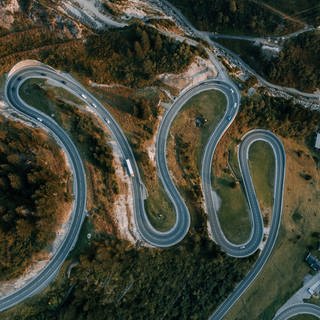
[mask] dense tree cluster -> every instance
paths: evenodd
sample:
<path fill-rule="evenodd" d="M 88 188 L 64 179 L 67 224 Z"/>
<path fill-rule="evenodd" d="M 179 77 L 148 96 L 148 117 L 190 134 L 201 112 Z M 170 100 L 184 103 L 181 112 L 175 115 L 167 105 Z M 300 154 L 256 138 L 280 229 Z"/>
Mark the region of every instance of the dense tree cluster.
<path fill-rule="evenodd" d="M 221 33 L 226 32 L 251 34 L 268 35 L 272 34 L 285 33 L 293 30 L 296 26 L 291 22 L 286 21 L 277 15 L 271 12 L 262 6 L 252 1 L 240 0 L 170 0 L 170 2 L 182 10 L 182 11 L 195 27 L 201 30 L 219 32 Z"/>
<path fill-rule="evenodd" d="M 63 158 L 57 146 L 45 136 L 36 130 L 32 130 L 13 122 L 0 118 L 0 223 L 0 280 L 9 278 L 18 275 L 29 264 L 32 254 L 41 251 L 53 238 L 56 225 L 58 210 L 67 201 L 71 201 L 70 194 L 66 192 L 67 179 L 69 175 L 63 165 Z M 54 170 L 51 163 L 54 156 L 61 163 L 60 170 Z"/>
<path fill-rule="evenodd" d="M 289 87 L 293 87 L 303 91 L 311 92 L 320 87 L 319 57 L 320 55 L 320 34 L 317 32 L 307 32 L 284 42 L 283 47 L 278 56 L 274 57 L 267 54 L 260 47 L 245 41 L 229 40 L 224 39 L 218 40 L 221 44 L 239 54 L 241 58 L 265 78 L 274 83 Z"/>
<path fill-rule="evenodd" d="M 67 40 L 66 39 L 65 36 L 52 31 L 47 28 L 43 27 L 38 27 L 22 32 L 18 32 L 6 35 L 1 38 L 0 45 L 0 59 L 8 55 L 21 51 L 26 51 L 45 46 L 50 45 L 61 43 Z"/>
<path fill-rule="evenodd" d="M 264 95 L 254 99 L 243 97 L 241 105 L 242 110 L 236 120 L 240 127 L 246 124 L 250 127 L 257 127 L 269 129 L 284 137 L 290 137 L 298 139 L 302 139 L 307 138 L 315 132 L 317 131 L 320 121 L 320 113 L 312 111 L 294 103 L 292 100 L 288 100 L 281 98 L 272 97 Z"/>
<path fill-rule="evenodd" d="M 118 30 L 113 30 L 97 35 L 91 35 L 86 40 L 84 52 L 80 47 L 75 47 L 73 52 L 62 52 L 47 50 L 41 51 L 40 56 L 41 60 L 51 65 L 62 67 L 67 70 L 73 70 L 89 76 L 92 80 L 101 83 L 113 81 L 134 87 L 148 85 L 154 81 L 156 75 L 167 72 L 180 72 L 190 64 L 196 52 L 196 50 L 187 44 L 173 40 L 162 35 L 154 29 L 145 26 L 133 25 L 124 29 Z"/>
<path fill-rule="evenodd" d="M 121 241 L 101 235 L 99 239 L 94 240 L 90 248 L 80 256 L 80 264 L 73 269 L 68 285 L 71 291 L 66 286 L 63 291 L 59 288 L 50 292 L 37 303 L 37 308 L 27 308 L 23 310 L 23 319 L 34 319 L 41 314 L 43 319 L 93 319 L 206 319 L 209 315 L 228 295 L 236 283 L 244 277 L 255 257 L 244 260 L 228 257 L 221 253 L 213 242 L 198 235 L 185 239 L 183 243 L 175 247 L 165 250 L 145 248 L 136 249 Z M 19 316 L 10 318 L 18 320 Z"/>
<path fill-rule="evenodd" d="M 132 100 L 133 107 L 132 110 L 132 114 L 138 118 L 142 120 L 151 120 L 152 117 L 156 117 L 158 113 L 158 109 L 150 105 L 150 101 L 147 99 L 143 97 L 134 97 Z"/>
<path fill-rule="evenodd" d="M 192 47 L 186 43 L 173 40 L 159 33 L 156 29 L 140 25 L 132 25 L 125 28 L 105 31 L 100 34 L 89 34 L 85 40 L 68 38 L 65 33 L 39 26 L 19 32 L 8 34 L 0 40 L 0 72 L 7 72 L 16 63 L 25 58 L 39 60 L 52 66 L 67 71 L 73 71 L 88 77 L 92 80 L 101 83 L 115 82 L 134 87 L 142 87 L 154 83 L 157 74 L 169 72 L 182 72 L 191 62 L 196 54 L 205 55 L 204 51 L 199 48 Z"/>
<path fill-rule="evenodd" d="M 301 90 L 310 91 L 320 87 L 319 56 L 320 58 L 320 34 L 316 32 L 311 33 L 306 33 L 302 34 L 297 37 L 287 41 L 284 46 L 284 47 L 279 56 L 271 61 L 264 61 L 263 69 L 266 75 L 270 80 L 283 85 L 299 88 Z"/>
<path fill-rule="evenodd" d="M 193 58 L 194 52 L 189 45 L 175 41 L 164 36 L 153 29 L 142 26 L 135 25 L 122 31 L 118 31 L 108 32 L 101 35 L 89 37 L 87 41 L 86 46 L 88 57 L 94 57 L 99 65 L 99 74 L 95 76 L 103 81 L 107 80 L 107 75 L 111 75 L 111 78 L 130 85 L 144 86 L 154 79 L 155 75 L 166 72 L 178 72 L 188 66 Z"/>

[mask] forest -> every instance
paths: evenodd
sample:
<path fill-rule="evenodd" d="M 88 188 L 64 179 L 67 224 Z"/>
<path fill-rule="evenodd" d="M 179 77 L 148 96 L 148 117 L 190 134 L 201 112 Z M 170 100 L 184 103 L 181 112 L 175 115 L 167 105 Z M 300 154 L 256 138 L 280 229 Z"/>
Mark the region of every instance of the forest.
<path fill-rule="evenodd" d="M 45 50 L 40 52 L 40 56 L 41 60 L 50 65 L 66 69 L 68 71 L 72 70 L 83 74 L 89 77 L 93 81 L 100 83 L 107 83 L 112 81 L 133 87 L 140 87 L 149 85 L 155 81 L 156 75 L 167 72 L 181 72 L 190 64 L 194 56 L 198 53 L 196 49 L 185 43 L 181 43 L 166 37 L 162 35 L 152 28 L 140 25 L 133 25 L 124 29 L 118 30 L 113 30 L 97 35 L 90 35 L 86 40 L 84 52 L 75 51 L 67 56 L 57 51 L 54 52 Z"/>
<path fill-rule="evenodd" d="M 317 132 L 320 121 L 320 113 L 303 107 L 292 100 L 287 100 L 282 98 L 272 97 L 265 95 L 259 95 L 254 98 L 243 97 L 241 103 L 242 112 L 240 112 L 236 119 L 236 123 L 239 128 L 244 126 L 263 128 L 268 129 L 281 136 L 286 137 L 290 137 L 297 141 L 305 143 Z"/>
<path fill-rule="evenodd" d="M 0 43 L 0 72 L 8 72 L 13 65 L 23 59 L 37 59 L 56 68 L 69 72 L 74 72 L 93 81 L 100 83 L 111 83 L 115 82 L 135 88 L 151 85 L 155 82 L 158 74 L 169 72 L 182 72 L 193 60 L 195 56 L 199 54 L 205 57 L 205 50 L 193 47 L 184 42 L 176 41 L 161 34 L 155 29 L 137 23 L 122 29 L 107 30 L 97 34 L 89 33 L 84 41 L 80 39 L 70 39 L 64 34 L 45 27 L 34 26 L 24 31 L 9 34 L 2 37 Z"/>
<path fill-rule="evenodd" d="M 291 32 L 299 27 L 299 23 L 286 20 L 262 6 L 257 1 L 235 0 L 170 0 L 170 2 L 182 11 L 182 12 L 198 30 L 209 31 L 221 33 L 259 35 L 276 35 L 285 34 Z"/>
<path fill-rule="evenodd" d="M 302 91 L 311 92 L 315 91 L 320 85 L 319 59 L 320 51 L 320 36 L 319 31 L 303 33 L 296 37 L 285 41 L 279 55 L 273 57 L 264 53 L 260 47 L 245 41 L 220 39 L 218 42 L 237 53 L 247 63 L 270 82 L 289 87 L 293 87 Z"/>
<path fill-rule="evenodd" d="M 320 36 L 319 32 L 303 33 L 295 38 L 286 41 L 283 48 L 278 57 L 275 58 L 270 61 L 263 59 L 262 61 L 264 73 L 265 73 L 267 78 L 276 83 L 287 86 L 297 88 L 303 91 L 312 91 L 320 87 L 319 56 L 320 58 Z"/>
<path fill-rule="evenodd" d="M 70 175 L 66 167 L 63 155 L 55 143 L 38 129 L 27 128 L 19 123 L 8 120 L 1 116 L 0 121 L 0 228 L 0 281 L 18 276 L 31 262 L 32 256 L 45 248 L 54 238 L 58 220 L 65 212 L 65 205 L 71 202 L 71 194 L 67 187 L 70 179 Z M 58 169 L 56 165 L 56 160 L 60 164 Z"/>
<path fill-rule="evenodd" d="M 16 310 L 4 314 L 5 319 L 61 319 L 65 320 L 80 319 L 206 319 L 219 303 L 223 301 L 232 289 L 235 283 L 241 280 L 248 270 L 255 257 L 244 260 L 240 260 L 225 256 L 212 241 L 204 238 L 199 229 L 199 233 L 190 236 L 177 246 L 164 250 L 148 248 L 134 248 L 125 242 L 103 234 L 97 235 L 92 243 L 78 258 L 78 264 L 72 271 L 70 279 L 65 276 L 36 301 L 30 302 Z"/>

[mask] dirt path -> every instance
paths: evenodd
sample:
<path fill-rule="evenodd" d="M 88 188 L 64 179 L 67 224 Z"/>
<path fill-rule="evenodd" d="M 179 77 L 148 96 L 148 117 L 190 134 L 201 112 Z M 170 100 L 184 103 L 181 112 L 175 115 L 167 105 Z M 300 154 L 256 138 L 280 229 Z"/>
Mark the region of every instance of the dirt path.
<path fill-rule="evenodd" d="M 276 14 L 277 14 L 287 20 L 303 25 L 305 25 L 305 23 L 301 20 L 297 18 L 291 16 L 271 6 L 267 4 L 262 1 L 253 0 L 249 0 L 252 2 L 256 3 L 256 4 L 264 7 L 268 9 Z"/>

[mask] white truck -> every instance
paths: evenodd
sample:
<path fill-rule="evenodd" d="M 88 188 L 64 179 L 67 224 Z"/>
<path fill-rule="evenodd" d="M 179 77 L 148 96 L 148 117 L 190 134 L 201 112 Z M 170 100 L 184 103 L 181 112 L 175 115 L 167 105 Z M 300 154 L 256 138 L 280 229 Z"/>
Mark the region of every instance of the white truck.
<path fill-rule="evenodd" d="M 131 163 L 129 159 L 126 159 L 126 165 L 130 176 L 133 177 L 134 177 L 134 174 L 133 169 Z"/>

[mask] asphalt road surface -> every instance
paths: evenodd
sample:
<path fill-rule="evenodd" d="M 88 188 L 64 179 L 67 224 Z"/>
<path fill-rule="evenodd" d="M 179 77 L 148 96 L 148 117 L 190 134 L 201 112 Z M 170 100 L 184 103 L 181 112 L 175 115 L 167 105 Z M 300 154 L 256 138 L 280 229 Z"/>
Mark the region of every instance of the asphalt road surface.
<path fill-rule="evenodd" d="M 270 132 L 265 130 L 257 129 L 247 133 L 240 144 L 239 155 L 239 162 L 242 173 L 247 198 L 250 205 L 251 213 L 258 224 L 261 218 L 260 209 L 256 199 L 249 171 L 248 162 L 248 153 L 251 145 L 256 141 L 265 141 L 272 147 L 275 158 L 275 170 L 274 193 L 274 199 L 272 217 L 269 235 L 265 243 L 264 247 L 254 265 L 246 276 L 236 287 L 230 295 L 214 312 L 209 319 L 215 320 L 222 319 L 230 309 L 253 282 L 263 268 L 269 257 L 275 245 L 280 225 L 283 201 L 283 195 L 285 172 L 286 164 L 285 151 L 281 142 L 275 135 Z M 219 234 L 219 241 L 222 241 L 222 247 L 229 246 L 224 250 L 234 250 L 233 246 L 225 243 Z M 214 216 L 214 220 L 209 221 L 213 223 L 219 223 L 214 212 L 212 216 L 209 211 L 209 218 Z M 255 245 L 256 239 L 249 242 L 248 246 Z M 259 230 L 256 235 L 259 239 L 262 237 Z M 218 233 L 222 231 L 214 225 Z M 248 250 L 246 245 L 243 251 Z M 255 251 L 253 246 L 251 251 Z M 255 235 L 250 238 L 254 239 Z M 250 204 L 251 200 L 254 202 Z M 262 227 L 258 226 L 259 229 Z"/>
<path fill-rule="evenodd" d="M 11 294 L 0 299 L 0 311 L 7 309 L 33 295 L 46 287 L 55 277 L 60 268 L 77 241 L 81 226 L 86 214 L 86 184 L 85 173 L 82 161 L 76 147 L 66 133 L 49 117 L 43 114 L 37 110 L 27 105 L 20 97 L 18 93 L 19 88 L 23 82 L 22 77 L 30 76 L 30 71 L 21 70 L 8 77 L 6 84 L 5 93 L 7 102 L 18 112 L 37 122 L 41 126 L 47 128 L 57 141 L 63 148 L 67 155 L 72 169 L 73 177 L 74 208 L 70 220 L 70 225 L 68 234 L 63 241 L 56 253 L 51 259 L 44 269 L 34 278 L 28 282 L 25 286 Z M 36 120 L 41 116 L 42 122 Z M 33 71 L 36 78 L 37 71 Z"/>
<path fill-rule="evenodd" d="M 190 222 L 190 215 L 184 201 L 180 195 L 172 180 L 167 166 L 166 153 L 166 143 L 171 125 L 178 113 L 187 101 L 201 92 L 212 90 L 219 90 L 226 96 L 227 102 L 225 114 L 211 136 L 206 148 L 203 160 L 202 175 L 205 198 L 212 230 L 216 241 L 227 254 L 237 257 L 245 257 L 255 252 L 258 248 L 262 239 L 263 231 L 261 216 L 248 168 L 247 154 L 251 144 L 255 141 L 262 140 L 267 141 L 273 148 L 276 161 L 274 200 L 274 209 L 270 233 L 264 249 L 251 271 L 230 296 L 217 310 L 211 319 L 221 319 L 252 282 L 260 271 L 267 260 L 274 246 L 281 218 L 283 187 L 285 167 L 285 154 L 281 143 L 271 132 L 260 130 L 255 130 L 246 135 L 240 147 L 239 160 L 246 192 L 251 210 L 252 231 L 250 239 L 243 245 L 234 245 L 225 238 L 219 224 L 212 197 L 211 180 L 211 168 L 212 158 L 217 144 L 234 119 L 238 111 L 240 102 L 240 95 L 236 87 L 229 81 L 214 80 L 206 81 L 181 93 L 172 106 L 166 113 L 161 123 L 157 138 L 156 147 L 157 167 L 159 176 L 169 197 L 175 207 L 176 219 L 174 226 L 166 232 L 161 232 L 155 229 L 150 223 L 144 208 L 144 186 L 131 148 L 122 130 L 112 116 L 95 97 L 70 76 L 39 63 L 30 61 L 18 64 L 10 73 L 5 88 L 6 99 L 13 108 L 49 130 L 63 148 L 68 156 L 71 164 L 74 178 L 75 209 L 72 215 L 69 232 L 57 252 L 40 274 L 33 279 L 24 287 L 0 300 L 0 312 L 20 302 L 46 287 L 55 276 L 77 240 L 86 211 L 86 191 L 85 174 L 82 162 L 76 148 L 68 136 L 52 118 L 26 104 L 19 96 L 19 89 L 26 80 L 34 78 L 50 79 L 81 99 L 98 115 L 109 128 L 121 151 L 123 162 L 127 159 L 131 162 L 133 174 L 131 178 L 134 203 L 134 217 L 141 238 L 153 246 L 165 248 L 176 244 L 183 239 L 189 230 Z"/>
<path fill-rule="evenodd" d="M 301 314 L 308 315 L 312 315 L 320 319 L 320 307 L 316 305 L 308 303 L 302 303 L 300 304 L 296 304 L 289 307 L 278 314 L 272 319 L 275 320 L 286 320 L 291 318 L 297 315 L 303 315 Z"/>

